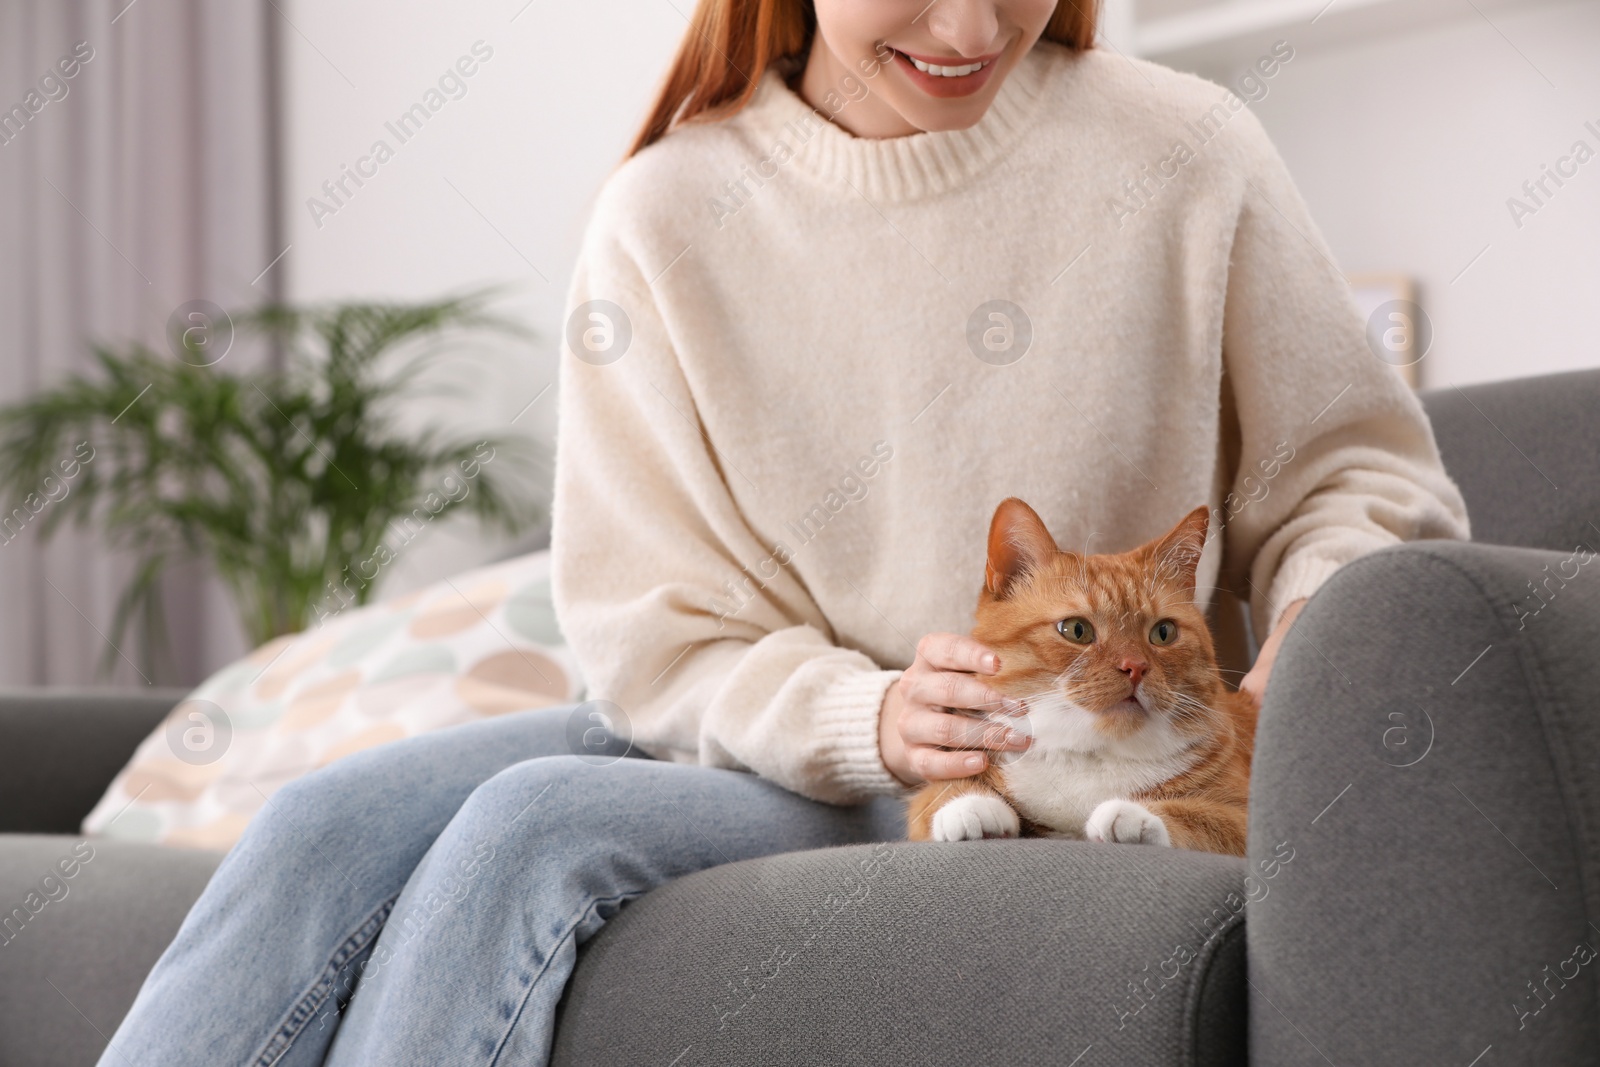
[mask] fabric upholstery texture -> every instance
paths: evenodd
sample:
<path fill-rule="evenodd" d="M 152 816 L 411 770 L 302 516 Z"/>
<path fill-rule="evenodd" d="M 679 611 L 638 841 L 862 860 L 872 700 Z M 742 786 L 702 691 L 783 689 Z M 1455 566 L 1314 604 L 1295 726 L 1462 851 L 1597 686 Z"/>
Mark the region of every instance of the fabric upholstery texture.
<path fill-rule="evenodd" d="M 1493 1064 L 1589 1064 L 1600 1046 L 1600 927 L 1600 773 L 1600 556 L 1580 567 L 1574 554 L 1432 541 L 1385 551 L 1348 566 L 1311 600 L 1282 651 L 1260 725 L 1253 778 L 1250 855 L 1258 858 L 1272 841 L 1293 840 L 1299 856 L 1274 895 L 1252 908 L 1247 929 L 1252 1061 L 1286 1066 L 1332 1063 L 1470 1063 L 1490 1048 Z M 1527 582 L 1557 571 L 1571 575 L 1536 615 L 1516 610 L 1531 598 Z"/>
<path fill-rule="evenodd" d="M 84 1067 L 95 1062 L 130 1005 L 151 966 L 175 934 L 188 909 L 208 881 L 221 856 L 213 852 L 167 849 L 97 839 L 86 843 L 93 854 L 84 862 L 85 839 L 71 835 L 0 835 L 0 923 L 0 980 L 0 1063 L 12 1067 Z M 63 877 L 59 864 L 64 857 L 77 860 L 72 877 Z M 28 918 L 20 921 L 14 913 L 19 907 Z"/>
<path fill-rule="evenodd" d="M 1443 460 L 1467 502 L 1475 542 L 1570 551 L 1580 541 L 1600 548 L 1600 373 L 1599 369 L 1501 382 L 1464 388 L 1447 388 L 1422 394 Z"/>
<path fill-rule="evenodd" d="M 1063 841 L 1030 840 L 850 847 L 731 864 L 679 880 L 634 902 L 585 946 L 558 1023 L 553 1064 L 568 1067 L 649 1063 L 769 1065 L 995 1064 L 1064 1067 L 1090 1048 L 1085 1064 L 1239 1064 L 1244 1035 L 1242 914 L 1243 860 L 1191 852 Z M 1276 877 L 1290 877 L 1292 861 Z"/>
<path fill-rule="evenodd" d="M 0 833 L 77 833 L 81 822 L 104 793 L 108 782 L 124 767 L 140 743 L 184 696 L 182 690 L 25 690 L 0 692 Z"/>

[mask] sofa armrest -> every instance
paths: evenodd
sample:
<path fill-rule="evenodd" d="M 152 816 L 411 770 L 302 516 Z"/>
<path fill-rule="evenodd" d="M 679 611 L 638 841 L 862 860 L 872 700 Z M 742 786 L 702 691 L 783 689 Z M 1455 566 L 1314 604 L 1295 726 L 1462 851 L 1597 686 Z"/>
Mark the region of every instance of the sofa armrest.
<path fill-rule="evenodd" d="M 72 836 L 0 835 L 0 906 L 9 909 L 0 915 L 0 1064 L 36 1067 L 78 1067 L 99 1062 L 107 1041 L 127 1012 L 147 974 L 171 940 L 222 857 L 220 853 Z M 129 1061 L 113 1054 L 107 1062 L 125 1064 Z"/>
<path fill-rule="evenodd" d="M 1262 713 L 1252 787 L 1249 852 L 1258 858 L 1277 840 L 1293 840 L 1298 858 L 1272 897 L 1251 910 L 1249 930 L 1251 1060 L 1270 1064 L 1472 1063 L 1493 1047 L 1485 1065 L 1587 1063 L 1600 1043 L 1600 927 L 1600 767 L 1600 561 L 1584 554 L 1425 541 L 1380 552 L 1345 567 L 1308 604 L 1284 645 Z"/>
<path fill-rule="evenodd" d="M 1065 1067 L 1092 1045 L 1084 1066 L 1244 1063 L 1243 861 L 1180 850 L 1036 839 L 942 844 L 902 842 L 787 854 L 722 866 L 672 882 L 628 905 L 585 946 L 561 1008 L 551 1063 L 556 1066 L 646 1063 L 713 1065 L 901 1064 Z"/>
<path fill-rule="evenodd" d="M 79 825 L 143 740 L 184 696 L 185 691 L 160 689 L 113 691 L 39 689 L 0 691 L 0 832 L 77 834 Z"/>

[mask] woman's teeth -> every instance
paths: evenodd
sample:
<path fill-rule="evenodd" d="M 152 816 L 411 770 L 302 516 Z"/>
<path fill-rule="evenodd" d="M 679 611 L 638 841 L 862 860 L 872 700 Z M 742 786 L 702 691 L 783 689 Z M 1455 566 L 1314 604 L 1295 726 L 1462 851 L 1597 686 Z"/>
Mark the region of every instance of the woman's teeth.
<path fill-rule="evenodd" d="M 982 69 L 987 63 L 976 63 L 959 66 L 941 66 L 929 64 L 908 55 L 905 57 L 920 71 L 934 76 L 947 77 L 961 77 L 969 75 Z"/>

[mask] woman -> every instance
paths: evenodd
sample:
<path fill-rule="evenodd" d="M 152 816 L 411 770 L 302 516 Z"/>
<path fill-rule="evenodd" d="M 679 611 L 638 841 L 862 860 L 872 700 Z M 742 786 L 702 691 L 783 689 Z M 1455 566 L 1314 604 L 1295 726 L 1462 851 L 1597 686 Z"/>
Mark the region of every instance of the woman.
<path fill-rule="evenodd" d="M 102 1063 L 544 1063 L 556 1004 L 580 943 L 626 901 L 682 874 L 746 857 L 878 838 L 896 831 L 867 800 L 978 772 L 995 751 L 1027 743 L 950 710 L 996 708 L 994 653 L 967 638 L 990 512 L 1008 494 L 1032 501 L 1063 543 L 1117 551 L 1146 540 L 1203 500 L 1227 523 L 1201 564 L 1201 596 L 1223 583 L 1248 596 L 1257 633 L 1271 633 L 1245 685 L 1259 695 L 1297 607 L 1343 562 L 1404 538 L 1466 536 L 1466 518 L 1416 401 L 1368 350 L 1347 290 L 1270 142 L 1238 97 L 1197 79 L 1092 48 L 1094 10 L 1065 0 L 791 0 L 703 0 L 637 148 L 601 194 L 573 284 L 562 388 L 554 533 L 557 608 L 593 693 L 611 703 L 572 724 L 567 710 L 530 712 L 417 738 L 352 757 L 279 792 L 228 858 L 153 974 Z"/>

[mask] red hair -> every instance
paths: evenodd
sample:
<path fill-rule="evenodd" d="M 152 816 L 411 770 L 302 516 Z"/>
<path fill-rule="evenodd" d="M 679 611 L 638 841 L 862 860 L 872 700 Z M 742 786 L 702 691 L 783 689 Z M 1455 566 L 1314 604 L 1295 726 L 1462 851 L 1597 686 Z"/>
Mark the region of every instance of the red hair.
<path fill-rule="evenodd" d="M 700 0 L 653 108 L 628 153 L 630 157 L 661 138 L 674 127 L 697 119 L 724 119 L 741 109 L 754 95 L 760 76 L 774 60 L 802 53 L 810 42 L 816 22 L 812 0 Z M 1091 48 L 1096 30 L 1099 0 L 1060 0 L 1041 37 L 1077 50 Z"/>

